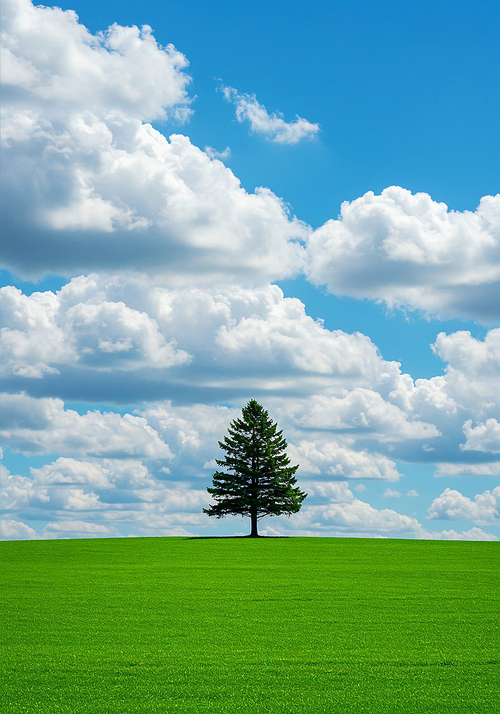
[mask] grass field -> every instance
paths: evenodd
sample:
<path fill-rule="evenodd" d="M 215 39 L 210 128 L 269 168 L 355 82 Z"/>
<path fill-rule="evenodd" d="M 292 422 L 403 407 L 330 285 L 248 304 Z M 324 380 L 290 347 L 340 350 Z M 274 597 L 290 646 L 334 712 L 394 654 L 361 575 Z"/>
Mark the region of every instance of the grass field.
<path fill-rule="evenodd" d="M 336 712 L 423 714 L 499 714 L 499 543 L 315 538 L 265 539 L 217 539 L 143 538 L 13 542 L 1 543 L 2 601 L 2 714 L 27 713 L 107 714 L 124 713 L 318 714 Z"/>

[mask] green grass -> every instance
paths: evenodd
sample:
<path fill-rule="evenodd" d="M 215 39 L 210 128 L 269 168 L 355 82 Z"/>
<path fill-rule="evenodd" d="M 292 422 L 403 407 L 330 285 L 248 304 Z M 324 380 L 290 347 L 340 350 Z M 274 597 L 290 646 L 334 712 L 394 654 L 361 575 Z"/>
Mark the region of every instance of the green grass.
<path fill-rule="evenodd" d="M 270 539 L 204 539 L 156 538 L 11 542 L 1 544 L 2 600 L 2 714 L 26 713 L 109 714 L 128 713 L 309 714 L 358 712 L 388 714 L 498 714 L 500 707 L 498 688 L 499 641 L 499 543 L 310 538 Z"/>

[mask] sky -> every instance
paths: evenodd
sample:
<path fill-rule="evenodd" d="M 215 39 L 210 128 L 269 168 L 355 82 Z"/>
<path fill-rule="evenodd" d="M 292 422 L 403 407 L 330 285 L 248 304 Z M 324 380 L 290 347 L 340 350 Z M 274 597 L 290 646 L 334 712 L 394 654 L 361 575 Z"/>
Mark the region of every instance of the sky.
<path fill-rule="evenodd" d="M 233 516 L 217 520 L 204 515 L 221 437 L 249 399 L 256 398 L 283 430 L 300 486 L 308 495 L 299 514 L 261 519 L 262 535 L 494 540 L 500 539 L 500 335 L 499 8 L 494 2 L 342 3 L 213 2 L 73 2 L 59 6 L 35 6 L 28 0 L 4 0 L 2 12 L 2 433 L 1 539 L 224 535 L 248 534 L 249 520 Z"/>

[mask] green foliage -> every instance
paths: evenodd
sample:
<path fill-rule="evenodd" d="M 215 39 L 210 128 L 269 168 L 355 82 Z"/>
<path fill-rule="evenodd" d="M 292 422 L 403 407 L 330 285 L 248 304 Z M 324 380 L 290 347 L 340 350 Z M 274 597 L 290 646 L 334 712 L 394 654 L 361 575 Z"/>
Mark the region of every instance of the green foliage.
<path fill-rule="evenodd" d="M 218 539 L 138 538 L 134 539 L 67 540 L 1 543 L 2 605 L 2 714 L 288 714 L 494 714 L 500 710 L 498 703 L 500 571 L 498 543 L 314 538 Z"/>
<path fill-rule="evenodd" d="M 299 465 L 290 466 L 290 460 L 286 453 L 287 444 L 282 432 L 277 430 L 277 424 L 270 419 L 267 411 L 256 400 L 250 400 L 242 412 L 242 418 L 232 421 L 227 435 L 219 444 L 220 448 L 225 451 L 225 459 L 216 459 L 217 464 L 226 468 L 226 472 L 217 471 L 213 476 L 213 486 L 207 489 L 216 502 L 207 509 L 203 509 L 208 515 L 220 518 L 229 514 L 247 516 L 251 517 L 252 527 L 252 535 L 257 535 L 257 521 L 264 516 L 284 514 L 288 516 L 299 511 L 302 503 L 307 495 L 295 486 L 296 482 L 294 475 Z"/>

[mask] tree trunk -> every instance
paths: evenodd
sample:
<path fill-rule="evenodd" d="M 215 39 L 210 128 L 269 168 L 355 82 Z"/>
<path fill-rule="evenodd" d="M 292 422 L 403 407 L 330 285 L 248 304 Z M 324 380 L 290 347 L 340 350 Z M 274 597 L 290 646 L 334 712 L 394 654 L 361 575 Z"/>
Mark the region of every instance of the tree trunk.
<path fill-rule="evenodd" d="M 257 518 L 257 511 L 252 510 L 251 515 L 251 530 L 250 537 L 260 537 L 258 536 L 257 523 L 258 523 Z"/>

